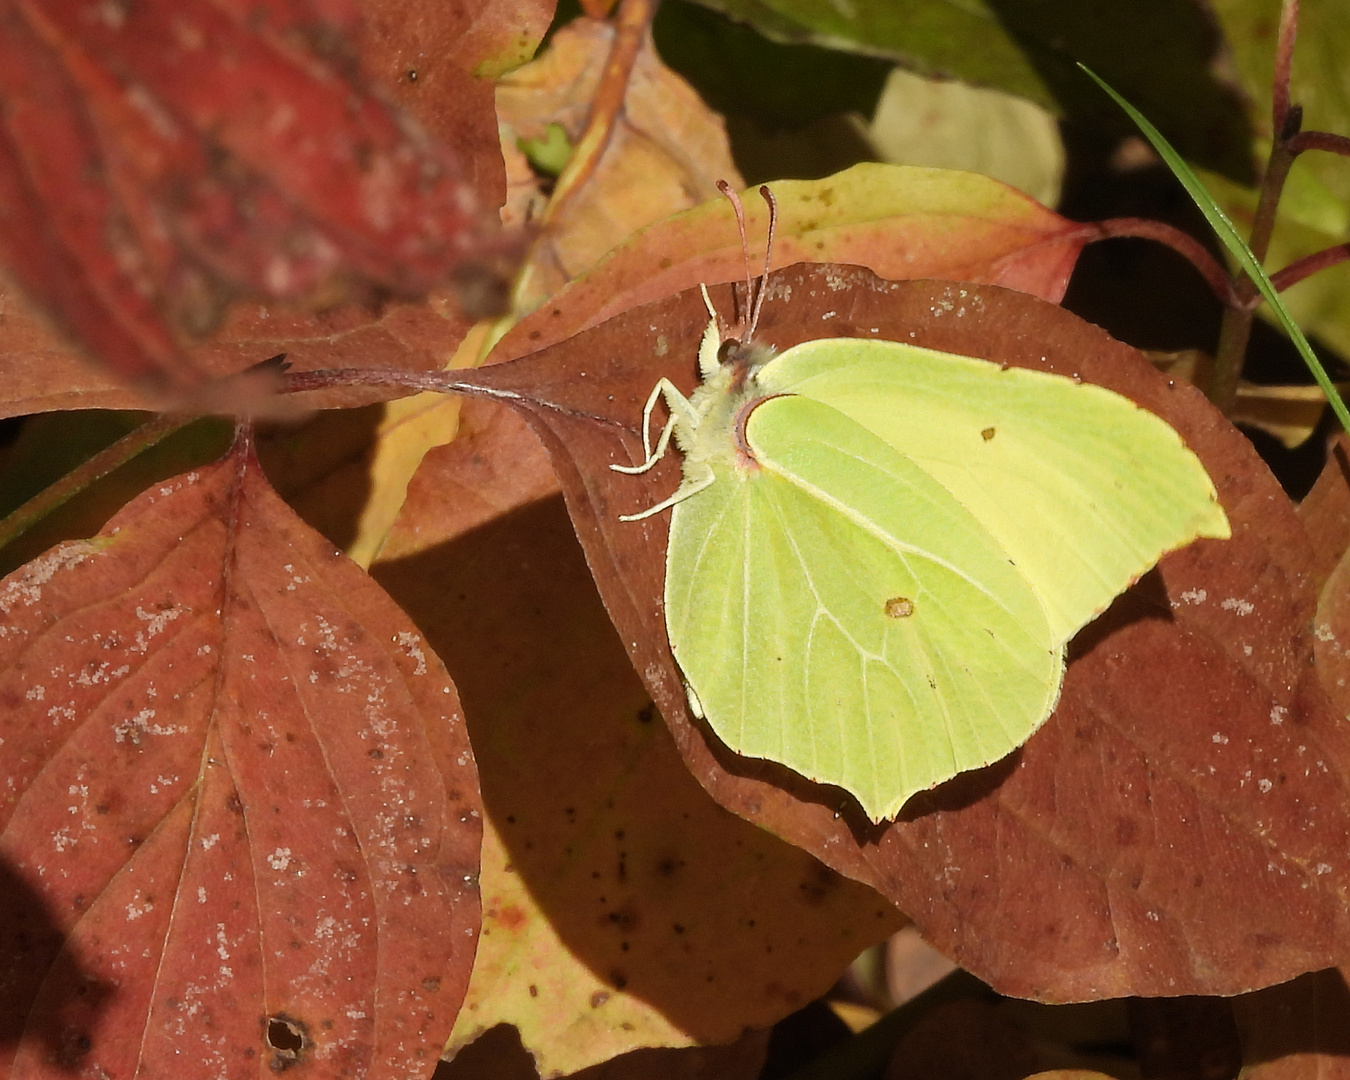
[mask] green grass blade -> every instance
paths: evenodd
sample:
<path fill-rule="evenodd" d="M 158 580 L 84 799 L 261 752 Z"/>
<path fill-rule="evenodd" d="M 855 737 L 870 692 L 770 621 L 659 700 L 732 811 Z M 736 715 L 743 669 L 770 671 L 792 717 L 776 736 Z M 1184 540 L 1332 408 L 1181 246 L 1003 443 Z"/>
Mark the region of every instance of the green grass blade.
<path fill-rule="evenodd" d="M 1303 333 L 1294 320 L 1262 267 L 1234 225 L 1188 166 L 1153 125 L 1127 101 L 1092 71 L 1080 63 L 1079 67 L 1103 89 L 1131 118 L 1187 190 L 1224 245 L 1254 283 L 1299 352 L 1345 430 L 1350 433 L 1350 412 Z"/>

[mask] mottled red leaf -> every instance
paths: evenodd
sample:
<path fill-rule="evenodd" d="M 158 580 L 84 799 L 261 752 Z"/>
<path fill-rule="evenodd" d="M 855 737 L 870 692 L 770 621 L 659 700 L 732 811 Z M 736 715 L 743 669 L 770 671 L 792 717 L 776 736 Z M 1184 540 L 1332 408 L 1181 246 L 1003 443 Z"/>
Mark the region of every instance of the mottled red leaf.
<path fill-rule="evenodd" d="M 180 385 L 202 377 L 181 341 L 214 326 L 232 293 L 333 303 L 355 288 L 420 296 L 482 251 L 480 203 L 461 159 L 369 90 L 344 35 L 357 26 L 356 10 L 343 0 L 274 0 L 264 3 L 147 0 L 131 4 L 60 0 L 40 4 L 8 0 L 0 6 L 0 97 L 6 110 L 0 145 L 0 254 L 20 283 L 86 350 L 123 376 L 164 378 Z M 495 139 L 490 95 L 479 93 L 476 124 Z"/>
<path fill-rule="evenodd" d="M 884 337 L 1085 378 L 1126 394 L 1176 425 L 1209 468 L 1234 528 L 1233 540 L 1200 542 L 1170 556 L 1077 639 L 1060 707 L 1018 754 L 917 797 L 891 826 L 869 827 L 841 791 L 813 785 L 778 767 L 732 755 L 689 717 L 661 622 L 666 516 L 626 524 L 616 519 L 674 490 L 680 471 L 674 454 L 633 484 L 607 468 L 611 462 L 641 460 L 638 427 L 643 402 L 658 375 L 689 389 L 705 313 L 696 292 L 634 311 L 529 358 L 484 369 L 471 378 L 523 408 L 553 457 L 576 525 L 612 617 L 696 777 L 726 806 L 817 854 L 831 867 L 872 884 L 896 902 L 942 951 L 1005 993 L 1058 1000 L 1140 994 L 1235 993 L 1330 964 L 1346 946 L 1345 892 L 1350 886 L 1350 734 L 1311 677 L 1311 548 L 1292 507 L 1245 440 L 1190 387 L 1159 376 L 1141 355 L 1063 310 L 1024 295 L 986 286 L 882 282 L 863 270 L 800 266 L 776 276 L 760 327 L 760 338 L 781 347 L 821 334 Z M 729 311 L 729 293 L 718 288 L 714 301 Z"/>
<path fill-rule="evenodd" d="M 453 686 L 418 633 L 377 586 L 293 515 L 269 488 L 245 443 L 224 460 L 146 491 L 91 541 L 63 544 L 0 582 L 0 759 L 6 779 L 0 810 L 0 855 L 46 908 L 45 934 L 10 924 L 0 956 L 0 1012 L 33 1037 L 3 1048 L 2 1076 L 56 1076 L 64 1066 L 91 1076 L 255 1076 L 303 1062 L 315 1077 L 428 1075 L 452 1024 L 467 984 L 478 924 L 476 879 L 480 825 L 476 777 Z"/>

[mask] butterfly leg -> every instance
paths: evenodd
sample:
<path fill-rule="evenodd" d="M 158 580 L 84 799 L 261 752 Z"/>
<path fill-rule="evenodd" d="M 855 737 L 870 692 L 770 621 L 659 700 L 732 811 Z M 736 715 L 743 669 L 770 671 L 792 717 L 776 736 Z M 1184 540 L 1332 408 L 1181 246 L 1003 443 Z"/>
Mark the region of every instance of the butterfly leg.
<path fill-rule="evenodd" d="M 641 512 L 630 515 L 619 515 L 619 521 L 636 521 L 652 516 L 678 503 L 710 486 L 715 480 L 715 475 L 711 467 L 706 464 L 694 467 L 699 469 L 699 475 L 690 475 L 690 466 L 686 462 L 686 474 L 684 480 L 674 494 L 661 502 Z"/>
<path fill-rule="evenodd" d="M 634 466 L 611 464 L 609 469 L 626 474 L 639 474 L 651 469 L 664 454 L 675 429 L 683 424 L 691 430 L 697 425 L 697 417 L 689 401 L 669 380 L 663 378 L 658 381 L 644 407 L 642 424 L 643 438 L 643 448 L 646 458 L 641 464 Z M 651 417 L 657 401 L 664 397 L 671 414 L 662 430 L 654 450 L 650 446 L 649 437 Z"/>

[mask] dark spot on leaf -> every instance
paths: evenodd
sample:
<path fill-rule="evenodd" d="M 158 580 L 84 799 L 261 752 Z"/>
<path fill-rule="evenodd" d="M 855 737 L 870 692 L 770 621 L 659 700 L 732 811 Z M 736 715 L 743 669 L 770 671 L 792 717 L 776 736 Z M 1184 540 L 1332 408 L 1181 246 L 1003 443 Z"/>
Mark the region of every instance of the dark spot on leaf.
<path fill-rule="evenodd" d="M 416 83 L 419 77 L 417 69 L 409 69 L 406 74 L 407 81 L 411 83 Z"/>
<path fill-rule="evenodd" d="M 382 759 L 384 756 L 382 749 L 376 747 L 368 751 L 368 757 L 378 760 Z"/>
<path fill-rule="evenodd" d="M 984 429 L 980 433 L 983 440 L 987 442 L 993 439 L 995 435 L 995 428 L 991 426 Z"/>
<path fill-rule="evenodd" d="M 227 800 L 226 805 L 229 810 L 237 814 L 242 815 L 244 811 L 244 807 L 237 793 L 232 793 Z"/>
<path fill-rule="evenodd" d="M 441 981 L 439 977 L 432 977 L 423 978 L 422 983 L 425 990 L 432 993 L 439 991 Z"/>
<path fill-rule="evenodd" d="M 656 713 L 656 708 L 654 703 L 650 702 L 637 712 L 637 721 L 645 724 L 650 723 L 655 719 Z"/>
<path fill-rule="evenodd" d="M 78 1030 L 67 1030 L 62 1033 L 54 1054 L 55 1064 L 64 1071 L 74 1071 L 92 1047 L 92 1040 L 86 1032 Z"/>
<path fill-rule="evenodd" d="M 673 929 L 676 934 L 683 934 L 686 928 L 682 924 L 678 923 L 675 923 L 671 925 Z"/>
<path fill-rule="evenodd" d="M 506 819 L 507 824 L 512 824 L 512 825 L 516 823 L 516 818 L 512 815 L 508 815 Z"/>
<path fill-rule="evenodd" d="M 610 997 L 610 993 L 603 991 L 595 991 L 590 996 L 589 1001 L 591 1008 L 597 1008 L 606 1003 Z"/>
<path fill-rule="evenodd" d="M 605 917 L 605 921 L 626 932 L 635 931 L 640 924 L 640 917 L 635 907 L 630 903 L 608 913 Z"/>
<path fill-rule="evenodd" d="M 273 1072 L 282 1073 L 302 1061 L 313 1045 L 308 1034 L 308 1027 L 305 1022 L 281 1012 L 265 1017 L 263 1023 L 264 1043 L 271 1052 L 269 1067 Z"/>
<path fill-rule="evenodd" d="M 818 865 L 814 870 L 811 877 L 799 884 L 798 888 L 802 894 L 804 900 L 809 904 L 816 905 L 823 903 L 827 895 L 837 887 L 841 880 L 838 874 L 823 865 Z"/>
<path fill-rule="evenodd" d="M 609 980 L 616 989 L 621 990 L 625 988 L 627 984 L 626 974 L 619 969 L 615 969 L 610 972 Z"/>
<path fill-rule="evenodd" d="M 528 988 L 529 994 L 533 998 L 538 996 L 538 987 L 534 984 L 530 984 Z"/>

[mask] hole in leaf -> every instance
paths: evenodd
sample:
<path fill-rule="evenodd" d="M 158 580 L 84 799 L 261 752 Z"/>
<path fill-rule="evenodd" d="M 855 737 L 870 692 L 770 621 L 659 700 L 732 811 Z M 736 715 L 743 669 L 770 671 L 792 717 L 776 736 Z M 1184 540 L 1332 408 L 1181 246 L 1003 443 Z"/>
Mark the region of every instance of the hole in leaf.
<path fill-rule="evenodd" d="M 308 1036 L 308 1027 L 304 1022 L 281 1012 L 265 1019 L 265 1043 L 273 1051 L 270 1067 L 273 1072 L 283 1072 L 299 1062 L 312 1044 Z"/>

